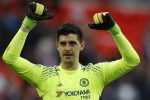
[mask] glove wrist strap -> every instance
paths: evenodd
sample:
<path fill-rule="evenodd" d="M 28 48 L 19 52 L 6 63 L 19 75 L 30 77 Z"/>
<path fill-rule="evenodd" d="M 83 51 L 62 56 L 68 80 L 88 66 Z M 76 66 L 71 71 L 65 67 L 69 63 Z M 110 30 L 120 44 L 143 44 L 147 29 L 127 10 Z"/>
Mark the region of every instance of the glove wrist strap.
<path fill-rule="evenodd" d="M 112 35 L 116 35 L 121 33 L 120 27 L 115 23 L 115 25 L 111 28 L 108 29 L 109 33 L 110 31 Z"/>
<path fill-rule="evenodd" d="M 24 19 L 21 27 L 27 28 L 27 29 L 31 30 L 36 26 L 37 22 L 36 20 L 31 19 L 27 17 L 24 18 L 26 19 Z"/>

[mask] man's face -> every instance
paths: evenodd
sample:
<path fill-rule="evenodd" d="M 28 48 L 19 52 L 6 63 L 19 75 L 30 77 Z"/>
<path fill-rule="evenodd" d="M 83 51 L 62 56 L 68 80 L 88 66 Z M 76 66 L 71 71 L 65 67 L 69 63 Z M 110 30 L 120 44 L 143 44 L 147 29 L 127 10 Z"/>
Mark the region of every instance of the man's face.
<path fill-rule="evenodd" d="M 83 49 L 85 44 L 84 41 L 82 42 L 79 41 L 77 35 L 73 34 L 68 34 L 70 35 L 60 35 L 58 40 L 56 44 L 57 44 L 57 49 L 59 52 L 61 58 L 61 62 L 66 63 L 74 63 L 79 61 L 79 55 L 80 51 L 84 50 Z"/>

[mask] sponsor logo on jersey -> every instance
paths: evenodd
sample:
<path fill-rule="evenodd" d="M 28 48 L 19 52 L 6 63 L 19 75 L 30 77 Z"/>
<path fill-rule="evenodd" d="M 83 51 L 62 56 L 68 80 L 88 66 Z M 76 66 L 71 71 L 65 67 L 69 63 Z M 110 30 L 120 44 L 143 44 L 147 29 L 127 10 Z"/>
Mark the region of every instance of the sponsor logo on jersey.
<path fill-rule="evenodd" d="M 65 91 L 56 91 L 57 94 L 56 97 L 60 97 L 64 92 Z"/>
<path fill-rule="evenodd" d="M 89 80 L 87 78 L 84 78 L 80 79 L 80 85 L 83 87 L 85 87 L 89 85 Z"/>
<path fill-rule="evenodd" d="M 82 90 L 72 91 L 68 91 L 64 92 L 65 94 L 65 96 L 72 96 L 85 95 L 90 94 L 90 90 L 88 89 L 86 90 Z"/>
<path fill-rule="evenodd" d="M 82 99 L 87 100 L 88 99 L 89 100 L 90 98 L 90 90 L 88 88 L 87 90 L 83 90 L 69 91 L 64 91 L 66 92 L 62 91 L 56 91 L 57 94 L 56 97 L 61 97 L 64 92 L 64 95 L 69 97 L 72 96 L 80 96 L 81 99 L 84 100 Z"/>

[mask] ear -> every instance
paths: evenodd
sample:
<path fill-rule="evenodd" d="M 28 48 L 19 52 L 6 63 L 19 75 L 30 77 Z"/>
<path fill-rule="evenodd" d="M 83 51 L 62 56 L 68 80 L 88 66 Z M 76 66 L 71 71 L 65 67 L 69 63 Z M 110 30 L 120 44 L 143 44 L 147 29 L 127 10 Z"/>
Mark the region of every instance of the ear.
<path fill-rule="evenodd" d="M 56 47 L 58 51 L 58 41 L 56 41 Z"/>
<path fill-rule="evenodd" d="M 81 45 L 80 51 L 84 51 L 83 50 L 85 46 L 85 41 L 83 41 L 82 40 Z"/>

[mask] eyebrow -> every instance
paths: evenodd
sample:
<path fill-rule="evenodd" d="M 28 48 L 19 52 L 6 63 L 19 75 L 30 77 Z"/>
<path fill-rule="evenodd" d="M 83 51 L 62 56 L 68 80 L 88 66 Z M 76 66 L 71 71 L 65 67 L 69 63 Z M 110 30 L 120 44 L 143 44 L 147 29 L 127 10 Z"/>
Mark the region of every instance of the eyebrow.
<path fill-rule="evenodd" d="M 78 43 L 75 41 L 69 41 L 69 43 Z"/>
<path fill-rule="evenodd" d="M 68 41 L 70 45 L 71 44 L 77 44 L 77 42 L 75 41 Z M 62 41 L 58 42 L 61 44 L 68 43 L 66 41 Z"/>
<path fill-rule="evenodd" d="M 66 42 L 77 42 L 74 40 L 70 40 L 68 41 Z M 67 41 L 65 40 L 63 40 L 61 41 L 58 42 L 65 42 Z"/>

